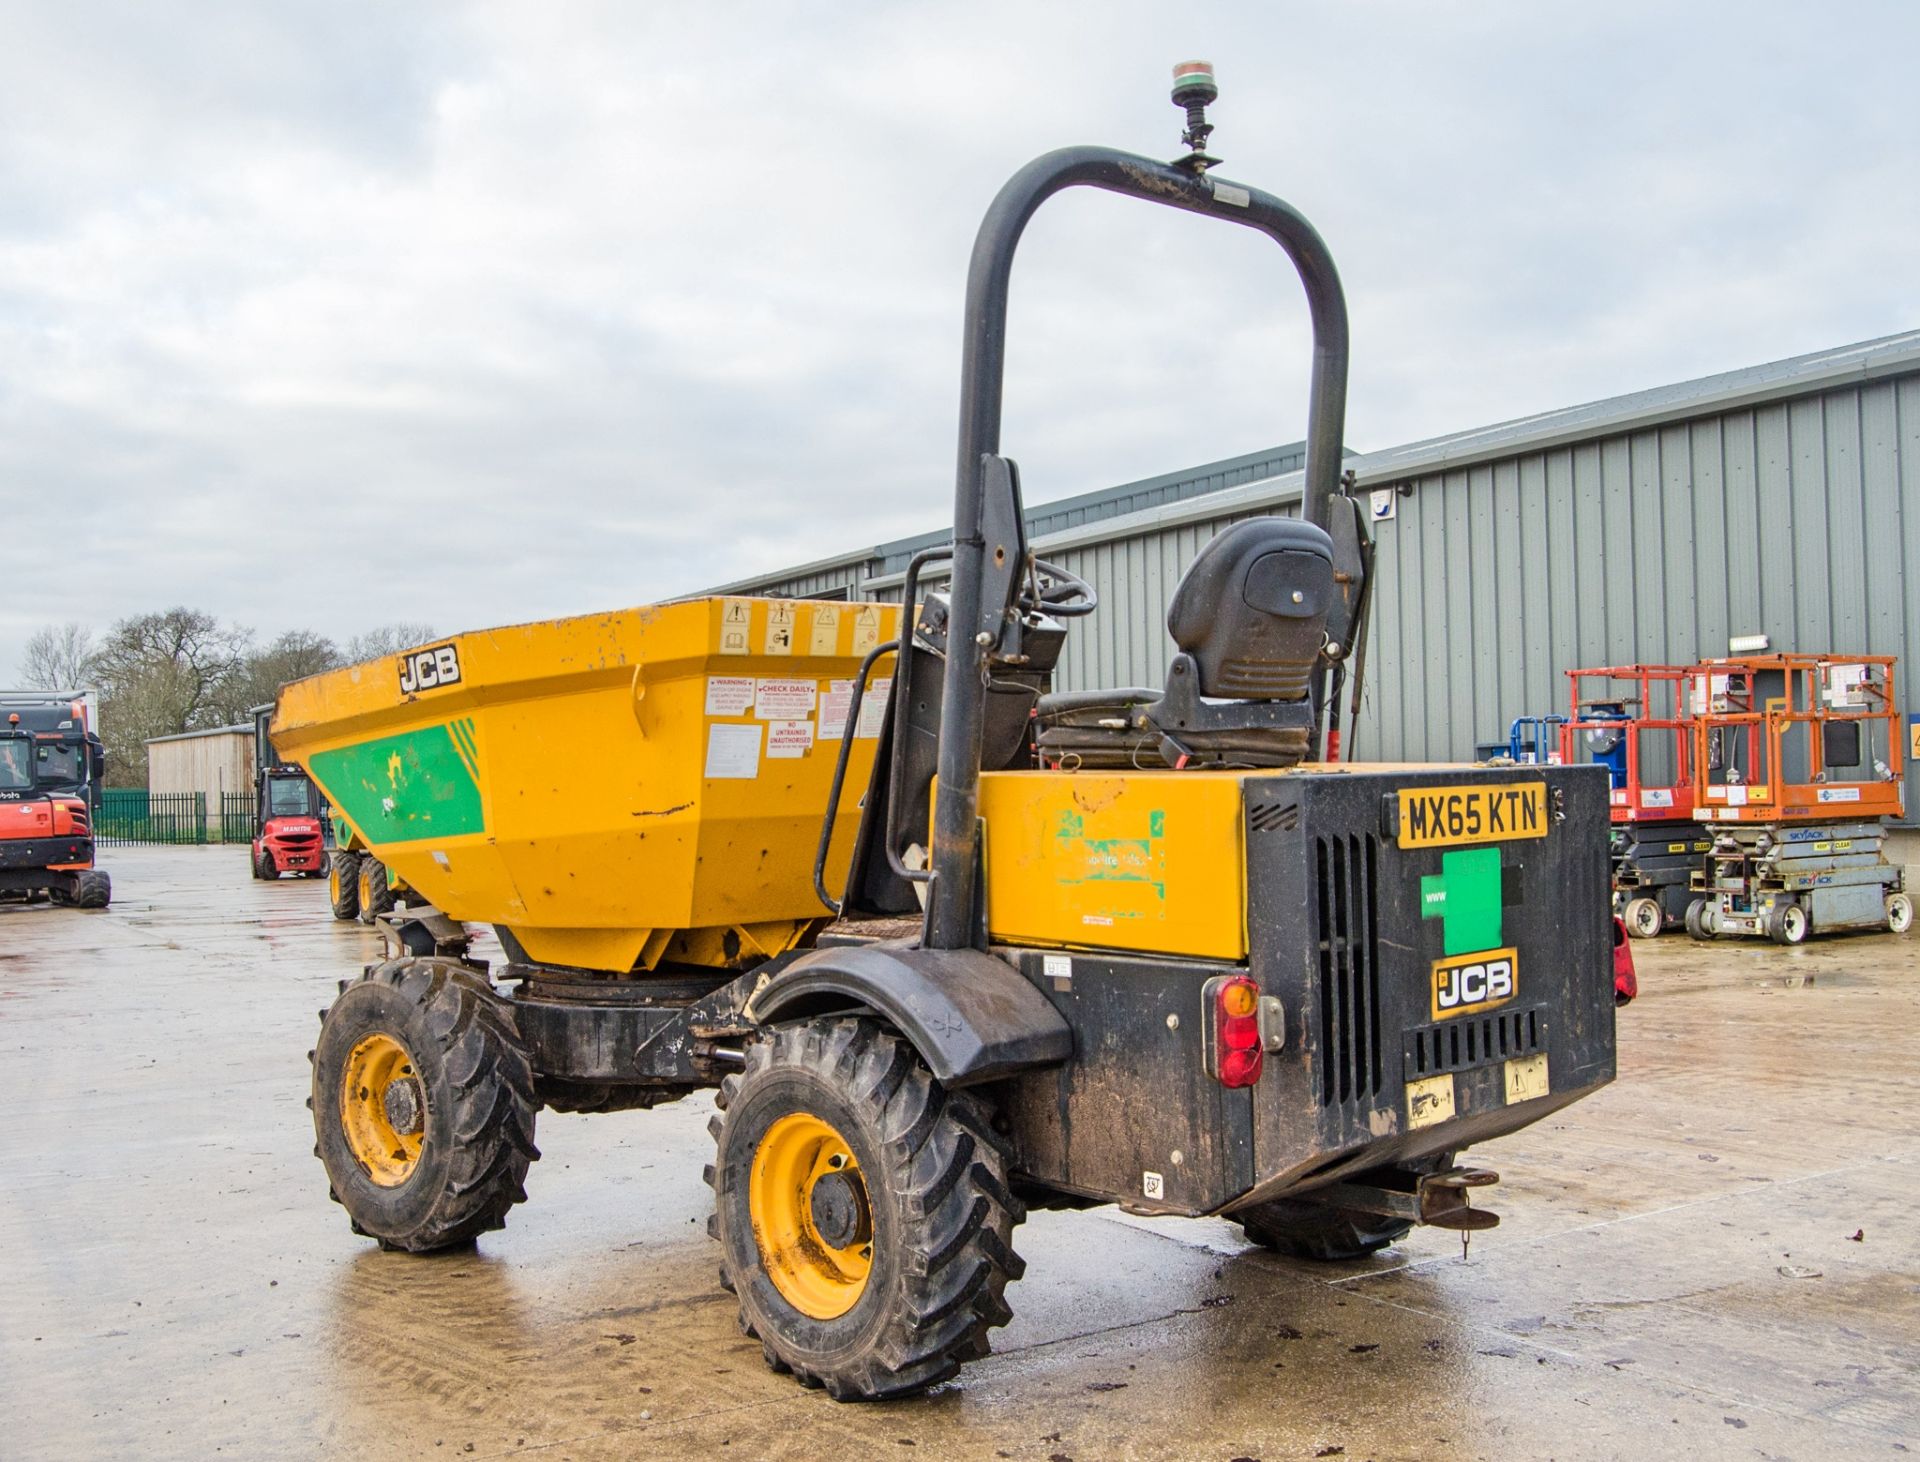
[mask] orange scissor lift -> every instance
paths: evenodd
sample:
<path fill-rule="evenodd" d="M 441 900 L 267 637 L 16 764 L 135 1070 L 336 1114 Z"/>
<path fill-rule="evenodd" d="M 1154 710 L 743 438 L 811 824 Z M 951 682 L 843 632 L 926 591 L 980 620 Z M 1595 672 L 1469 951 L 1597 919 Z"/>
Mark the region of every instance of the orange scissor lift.
<path fill-rule="evenodd" d="M 1813 932 L 1883 928 L 1904 933 L 1914 914 L 1900 867 L 1885 861 L 1883 819 L 1903 815 L 1902 754 L 1893 657 L 1779 654 L 1709 660 L 1686 671 L 1696 777 L 1696 817 L 1711 830 L 1711 846 L 1696 877 L 1685 923 L 1692 936 L 1763 935 L 1785 944 L 1799 944 Z"/>
<path fill-rule="evenodd" d="M 1607 766 L 1610 776 L 1610 865 L 1616 912 L 1634 937 L 1649 938 L 1683 923 L 1693 892 L 1692 879 L 1711 843 L 1696 817 L 1692 726 L 1687 706 L 1688 666 L 1633 665 L 1568 670 L 1572 715 L 1560 729 L 1561 761 L 1571 765 L 1584 760 Z"/>

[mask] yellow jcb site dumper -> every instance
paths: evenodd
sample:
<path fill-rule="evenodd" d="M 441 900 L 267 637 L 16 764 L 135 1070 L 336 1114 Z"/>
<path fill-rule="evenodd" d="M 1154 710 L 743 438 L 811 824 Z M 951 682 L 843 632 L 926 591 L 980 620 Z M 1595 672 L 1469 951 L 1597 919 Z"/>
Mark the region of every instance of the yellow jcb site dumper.
<path fill-rule="evenodd" d="M 1493 1174 L 1455 1166 L 1461 1150 L 1536 1122 L 1612 1079 L 1615 1033 L 1603 767 L 1372 766 L 1321 761 L 1364 630 L 1370 548 L 1360 508 L 1340 487 L 1348 318 L 1333 261 L 1308 222 L 1276 197 L 1212 177 L 1202 147 L 1211 80 L 1190 68 L 1181 84 L 1192 152 L 1171 164 L 1090 146 L 1045 154 L 1009 180 L 979 230 L 969 281 L 953 543 L 914 559 L 900 606 L 712 598 L 465 635 L 288 686 L 278 703 L 275 743 L 306 767 L 359 840 L 434 907 L 389 919 L 406 951 L 342 985 L 313 1054 L 312 1114 L 332 1191 L 360 1231 L 389 1248 L 430 1252 L 503 1225 L 535 1157 L 536 1111 L 639 1108 L 717 1087 L 712 1222 L 723 1278 L 770 1364 L 843 1399 L 897 1396 L 952 1377 L 1008 1318 L 1017 1226 L 1029 1207 L 1117 1203 L 1134 1212 L 1234 1218 L 1256 1242 L 1312 1258 L 1348 1258 L 1389 1244 L 1419 1221 L 1472 1230 L 1495 1220 L 1468 1197 Z M 1038 205 L 1065 187 L 1092 187 L 1253 229 L 1280 245 L 1305 285 L 1314 337 L 1303 512 L 1228 527 L 1191 564 L 1168 615 L 1176 653 L 1162 690 L 1114 693 L 1115 715 L 1051 695 L 1051 675 L 1072 622 L 1096 609 L 1090 586 L 1027 550 L 1015 464 L 998 454 L 1007 294 L 1015 243 Z M 469 951 L 464 925 L 492 925 L 505 957 L 491 969 Z"/>

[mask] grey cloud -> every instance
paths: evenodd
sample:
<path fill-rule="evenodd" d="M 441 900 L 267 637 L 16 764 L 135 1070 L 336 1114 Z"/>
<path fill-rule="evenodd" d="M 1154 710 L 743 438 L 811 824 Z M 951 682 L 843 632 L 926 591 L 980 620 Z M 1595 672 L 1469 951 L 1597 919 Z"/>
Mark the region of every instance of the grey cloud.
<path fill-rule="evenodd" d="M 0 496 L 32 502 L 38 552 L 10 559 L 0 600 L 0 681 L 35 625 L 191 602 L 263 634 L 307 626 L 341 637 L 402 616 L 454 629 L 652 599 L 935 524 L 950 501 L 963 269 L 979 215 L 1002 178 L 1039 148 L 1087 139 L 1171 154 L 1178 122 L 1163 93 L 1172 60 L 1211 54 L 1225 90 L 1215 114 L 1228 173 L 1290 196 L 1322 227 L 1341 262 L 1356 321 L 1350 442 L 1375 447 L 1912 326 L 1920 309 L 1910 250 L 1920 212 L 1904 67 L 1920 29 L 1906 6 L 1804 7 L 1359 4 L 1335 7 L 992 4 L 959 6 L 14 6 L 0 17 L 9 125 L 0 136 Z M 1016 276 L 1005 439 L 1039 500 L 1295 436 L 1304 411 L 1305 334 L 1297 291 L 1259 241 L 1099 197 L 1072 197 L 1037 219 Z"/>

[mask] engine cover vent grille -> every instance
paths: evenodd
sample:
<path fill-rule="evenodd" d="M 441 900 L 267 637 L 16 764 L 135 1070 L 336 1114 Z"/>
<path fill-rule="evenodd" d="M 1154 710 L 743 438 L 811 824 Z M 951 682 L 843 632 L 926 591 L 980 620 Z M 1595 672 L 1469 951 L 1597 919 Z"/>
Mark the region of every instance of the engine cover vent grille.
<path fill-rule="evenodd" d="M 1315 838 L 1315 932 L 1318 966 L 1317 994 L 1321 1059 L 1321 1105 L 1359 1101 L 1368 1103 L 1383 1086 L 1380 976 L 1377 941 L 1376 846 L 1372 836 L 1352 835 Z"/>
<path fill-rule="evenodd" d="M 1537 1053 L 1547 1048 L 1547 1014 L 1544 1006 L 1457 1019 L 1405 1032 L 1402 1069 L 1408 1081 L 1428 1076 L 1471 1069 Z"/>

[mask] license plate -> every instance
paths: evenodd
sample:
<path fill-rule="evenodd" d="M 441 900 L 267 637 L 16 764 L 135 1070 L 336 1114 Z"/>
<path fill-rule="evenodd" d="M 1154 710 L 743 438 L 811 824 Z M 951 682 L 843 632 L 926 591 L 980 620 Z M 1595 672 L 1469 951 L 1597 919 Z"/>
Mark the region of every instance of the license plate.
<path fill-rule="evenodd" d="M 1545 837 L 1548 827 L 1545 785 L 1541 782 L 1444 788 L 1403 788 L 1398 792 L 1399 810 L 1398 847 L 1408 849 Z"/>

